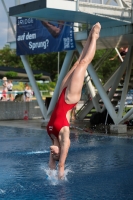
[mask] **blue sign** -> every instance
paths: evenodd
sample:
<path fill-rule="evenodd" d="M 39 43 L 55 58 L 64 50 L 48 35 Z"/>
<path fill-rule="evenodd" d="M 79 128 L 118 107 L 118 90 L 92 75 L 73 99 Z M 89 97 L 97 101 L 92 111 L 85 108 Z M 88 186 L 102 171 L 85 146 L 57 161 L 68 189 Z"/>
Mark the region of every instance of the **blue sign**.
<path fill-rule="evenodd" d="M 74 50 L 75 48 L 75 44 L 73 28 L 73 23 L 65 22 L 61 21 L 55 22 L 42 21 L 31 18 L 26 18 L 18 17 L 17 20 L 17 32 L 16 36 L 17 50 L 17 55 L 24 55 L 37 54 L 53 52 L 58 52 L 63 51 Z"/>

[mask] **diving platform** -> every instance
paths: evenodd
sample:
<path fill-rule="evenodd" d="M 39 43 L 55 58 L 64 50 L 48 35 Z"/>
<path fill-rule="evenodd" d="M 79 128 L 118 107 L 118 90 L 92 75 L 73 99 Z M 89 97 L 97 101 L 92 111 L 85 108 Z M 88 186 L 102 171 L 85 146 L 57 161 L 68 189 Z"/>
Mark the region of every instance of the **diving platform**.
<path fill-rule="evenodd" d="M 87 31 L 75 33 L 75 39 L 78 41 L 82 41 L 87 39 L 88 33 L 90 29 L 95 23 L 100 22 L 102 28 L 99 39 L 97 43 L 97 49 L 108 48 L 112 48 L 119 47 L 124 45 L 132 44 L 133 30 L 131 19 L 132 13 L 131 8 L 127 8 L 115 6 L 104 5 L 85 2 L 79 1 L 79 5 L 77 1 L 69 1 L 57 0 L 55 5 L 52 0 L 38 0 L 40 1 L 35 1 L 28 3 L 15 6 L 9 8 L 9 16 L 22 17 L 35 18 L 41 20 L 51 20 L 56 21 L 60 20 L 77 23 L 86 24 L 89 26 Z M 95 14 L 94 12 L 95 9 Z"/>
<path fill-rule="evenodd" d="M 101 112 L 106 108 L 109 115 L 110 115 L 116 125 L 122 123 L 128 119 L 133 113 L 132 109 L 123 117 L 122 115 L 124 106 L 124 102 L 127 94 L 129 81 L 132 68 L 133 58 L 132 59 L 133 49 L 133 12 L 130 6 L 126 1 L 120 0 L 114 0 L 118 5 L 116 6 L 99 4 L 95 4 L 90 1 L 89 2 L 77 1 L 70 1 L 58 0 L 54 3 L 53 0 L 38 0 L 40 1 L 35 1 L 24 4 L 14 6 L 9 8 L 9 15 L 16 17 L 22 17 L 35 18 L 41 20 L 56 21 L 60 20 L 64 21 L 73 22 L 79 25 L 82 24 L 86 24 L 87 30 L 83 31 L 79 31 L 75 32 L 76 48 L 77 52 L 80 54 L 83 48 L 84 43 L 88 36 L 89 32 L 91 28 L 96 22 L 100 22 L 102 27 L 100 37 L 97 42 L 97 49 L 105 49 L 116 48 L 128 46 L 129 48 L 128 52 L 124 61 L 107 83 L 103 87 L 100 81 L 92 64 L 89 65 L 85 77 L 87 87 L 90 94 L 92 98 L 91 104 L 86 104 L 82 113 L 78 117 L 79 119 L 83 119 L 87 113 L 85 112 L 94 107 L 97 112 Z M 54 94 L 47 112 L 46 109 L 44 115 L 47 122 L 51 114 L 57 100 L 58 99 L 59 89 L 63 78 L 69 69 L 72 60 L 75 55 L 75 51 L 68 51 L 65 58 L 60 74 L 55 90 Z M 116 112 L 111 100 L 113 97 L 123 74 L 125 72 L 125 77 L 123 89 L 122 91 L 120 107 L 118 112 Z M 101 110 L 99 102 L 100 97 L 102 100 L 104 105 Z M 98 92 L 98 94 L 95 93 L 93 85 L 94 84 Z M 111 91 L 107 92 L 111 87 Z M 27 61 L 23 58 L 25 63 Z M 30 77 L 30 70 L 29 72 L 28 72 Z M 111 1 L 107 1 L 108 3 Z"/>

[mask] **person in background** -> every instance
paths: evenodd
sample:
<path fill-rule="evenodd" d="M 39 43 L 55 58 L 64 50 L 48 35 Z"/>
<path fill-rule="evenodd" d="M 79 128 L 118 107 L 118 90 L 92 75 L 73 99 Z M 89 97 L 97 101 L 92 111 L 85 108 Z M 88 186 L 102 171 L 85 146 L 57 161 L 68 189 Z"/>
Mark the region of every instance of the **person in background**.
<path fill-rule="evenodd" d="M 13 97 L 12 92 L 13 85 L 12 80 L 8 80 L 7 84 L 7 88 L 9 93 L 9 98 L 12 102 L 13 101 Z"/>
<path fill-rule="evenodd" d="M 24 94 L 24 99 L 26 102 L 26 97 L 27 91 L 29 86 L 28 83 L 25 83 Z"/>
<path fill-rule="evenodd" d="M 25 100 L 26 102 L 30 102 L 32 98 L 33 94 L 33 91 L 32 91 L 30 86 L 27 84 L 25 88 L 25 93 L 24 91 L 25 95 Z"/>
<path fill-rule="evenodd" d="M 7 78 L 5 77 L 3 77 L 2 81 L 3 79 L 3 86 L 2 97 L 3 95 L 2 101 L 7 101 L 7 91 L 8 91 L 7 87 L 8 83 L 7 82 Z"/>
<path fill-rule="evenodd" d="M 121 47 L 119 50 L 119 52 L 121 56 L 123 59 L 123 61 L 128 51 L 128 47 Z M 119 58 L 119 56 L 117 53 L 114 57 L 109 59 L 110 60 L 116 60 L 114 59 Z"/>

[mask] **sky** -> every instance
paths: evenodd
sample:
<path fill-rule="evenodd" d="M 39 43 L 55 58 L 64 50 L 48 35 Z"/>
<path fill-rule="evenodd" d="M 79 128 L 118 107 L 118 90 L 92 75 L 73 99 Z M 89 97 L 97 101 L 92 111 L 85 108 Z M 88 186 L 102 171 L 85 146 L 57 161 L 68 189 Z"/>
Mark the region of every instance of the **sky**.
<path fill-rule="evenodd" d="M 8 19 L 2 3 L 1 0 L 0 1 L 0 49 L 2 49 L 7 43 L 8 36 L 7 32 L 8 28 Z M 9 7 L 11 7 L 15 5 L 15 0 L 4 0 L 5 3 L 8 10 L 9 10 Z M 33 1 L 31 0 L 20 0 L 21 4 L 24 3 Z"/>
<path fill-rule="evenodd" d="M 6 43 L 7 41 L 7 31 L 8 23 L 7 16 L 6 15 L 2 4 L 0 0 L 0 28 L 1 26 L 0 31 L 0 48 L 1 50 Z"/>
<path fill-rule="evenodd" d="M 8 19 L 2 3 L 1 0 L 0 1 L 0 49 L 1 49 L 6 45 L 9 38 L 7 33 L 8 27 Z M 8 10 L 9 10 L 9 7 L 11 7 L 15 5 L 15 0 L 4 0 L 5 3 Z M 21 4 L 33 1 L 35 0 L 20 0 L 20 2 Z"/>

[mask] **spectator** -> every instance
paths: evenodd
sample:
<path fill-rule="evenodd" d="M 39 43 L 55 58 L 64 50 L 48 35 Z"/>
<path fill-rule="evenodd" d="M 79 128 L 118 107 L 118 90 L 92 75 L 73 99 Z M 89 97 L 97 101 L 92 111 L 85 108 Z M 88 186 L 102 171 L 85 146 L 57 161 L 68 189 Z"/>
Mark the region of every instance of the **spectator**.
<path fill-rule="evenodd" d="M 3 87 L 2 96 L 3 98 L 2 99 L 3 101 L 7 101 L 7 90 L 8 92 L 7 85 L 7 78 L 5 77 L 3 77 L 2 81 L 3 79 Z"/>
<path fill-rule="evenodd" d="M 29 86 L 28 83 L 25 83 L 24 96 L 26 102 L 26 97 L 27 91 Z"/>
<path fill-rule="evenodd" d="M 7 84 L 7 88 L 9 93 L 9 98 L 12 102 L 13 99 L 12 90 L 13 87 L 12 80 L 9 80 Z"/>
<path fill-rule="evenodd" d="M 26 85 L 25 90 L 24 95 L 25 93 L 25 101 L 27 102 L 31 101 L 31 99 L 33 95 L 33 91 L 32 91 L 30 86 L 27 84 Z"/>

